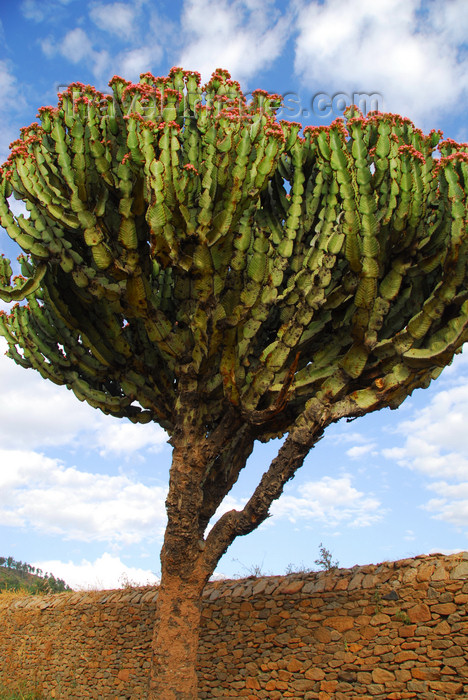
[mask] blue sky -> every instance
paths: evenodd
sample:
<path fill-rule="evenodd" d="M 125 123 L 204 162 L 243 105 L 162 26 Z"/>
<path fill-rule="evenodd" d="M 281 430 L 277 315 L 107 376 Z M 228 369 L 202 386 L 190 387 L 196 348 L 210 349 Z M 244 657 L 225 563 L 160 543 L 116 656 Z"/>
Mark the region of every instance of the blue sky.
<path fill-rule="evenodd" d="M 422 130 L 442 129 L 447 137 L 468 142 L 468 17 L 465 0 L 337 0 L 276 2 L 265 0 L 201 0 L 116 2 L 71 0 L 27 0 L 0 4 L 0 163 L 7 159 L 9 143 L 19 135 L 19 128 L 32 122 L 40 105 L 56 104 L 57 89 L 77 80 L 104 90 L 114 73 L 133 80 L 147 71 L 164 76 L 173 64 L 200 71 L 205 79 L 217 66 L 227 68 L 248 92 L 259 87 L 285 95 L 282 117 L 308 124 L 328 124 L 349 102 L 409 116 Z M 427 391 L 418 391 L 396 411 L 385 411 L 331 427 L 272 509 L 272 517 L 250 536 L 237 540 L 222 559 L 216 572 L 227 576 L 248 575 L 255 566 L 265 573 L 283 573 L 287 567 L 314 567 L 321 541 L 344 567 L 431 552 L 468 549 L 468 358 L 462 354 Z M 165 521 L 164 502 L 171 454 L 164 432 L 156 425 L 135 426 L 103 415 L 81 403 L 64 387 L 56 387 L 4 357 L 5 343 L 0 338 L 0 551 L 59 575 L 75 586 L 117 587 L 123 578 L 142 583 L 156 580 Z M 225 505 L 226 509 L 244 503 L 277 450 L 275 442 L 257 448 Z M 0 249 L 14 258 L 18 254 L 0 228 Z"/>

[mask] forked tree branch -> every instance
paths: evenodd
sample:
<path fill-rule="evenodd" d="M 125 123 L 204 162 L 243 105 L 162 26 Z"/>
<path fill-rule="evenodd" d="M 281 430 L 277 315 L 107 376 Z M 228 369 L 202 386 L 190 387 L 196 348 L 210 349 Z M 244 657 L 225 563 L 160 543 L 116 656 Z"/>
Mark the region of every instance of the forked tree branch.
<path fill-rule="evenodd" d="M 254 446 L 254 437 L 249 426 L 243 426 L 235 435 L 229 446 L 224 445 L 213 462 L 203 484 L 203 491 L 204 495 L 199 518 L 200 537 L 203 537 L 207 526 L 217 509 L 238 479 L 240 473 L 245 466 Z"/>
<path fill-rule="evenodd" d="M 365 413 L 365 409 L 357 405 L 351 396 L 346 397 L 330 405 L 323 404 L 316 400 L 312 400 L 308 407 L 298 419 L 282 445 L 276 458 L 274 458 L 251 497 L 241 511 L 233 510 L 227 512 L 216 522 L 206 539 L 206 544 L 204 553 L 205 565 L 213 570 L 221 557 L 236 537 L 248 534 L 254 530 L 268 517 L 271 504 L 281 496 L 285 485 L 302 465 L 306 456 L 320 439 L 326 427 L 344 417 L 356 417 Z"/>
<path fill-rule="evenodd" d="M 237 536 L 248 534 L 255 529 L 268 517 L 271 504 L 280 496 L 286 483 L 292 478 L 297 470 L 302 464 L 309 451 L 320 438 L 328 421 L 322 416 L 310 421 L 308 425 L 303 425 L 301 420 L 290 432 L 280 449 L 277 457 L 273 459 L 269 468 L 265 473 L 250 499 L 241 511 L 232 510 L 224 514 L 213 527 L 206 539 L 206 545 L 204 554 L 205 564 L 213 570 L 222 555 Z"/>

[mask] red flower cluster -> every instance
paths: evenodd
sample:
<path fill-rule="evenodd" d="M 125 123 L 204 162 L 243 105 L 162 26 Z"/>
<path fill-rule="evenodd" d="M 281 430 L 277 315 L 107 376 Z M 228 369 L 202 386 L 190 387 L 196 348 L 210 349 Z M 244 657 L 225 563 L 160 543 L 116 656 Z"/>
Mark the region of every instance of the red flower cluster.
<path fill-rule="evenodd" d="M 20 132 L 23 140 L 31 142 L 36 142 L 41 141 L 37 135 L 37 131 L 40 131 L 41 129 L 40 125 L 36 122 L 34 122 L 28 126 L 20 128 Z"/>
<path fill-rule="evenodd" d="M 28 127 L 22 127 L 21 132 L 22 138 L 16 140 L 9 144 L 11 151 L 4 165 L 12 166 L 14 160 L 21 157 L 26 160 L 28 158 L 35 162 L 36 159 L 30 148 L 41 141 L 41 139 L 36 132 L 41 129 L 37 123 L 33 123 Z M 12 172 L 10 171 L 10 177 Z"/>
<path fill-rule="evenodd" d="M 170 121 L 166 122 L 163 121 L 158 124 L 157 128 L 161 131 L 165 129 L 166 127 L 175 129 L 180 132 L 181 126 L 181 125 L 174 121 Z"/>
<path fill-rule="evenodd" d="M 335 129 L 341 133 L 344 137 L 344 138 L 348 138 L 349 137 L 349 133 L 345 126 L 344 119 L 342 118 L 337 118 L 331 123 L 330 128 L 331 129 Z"/>
<path fill-rule="evenodd" d="M 248 121 L 250 122 L 252 118 L 250 114 L 244 114 L 239 111 L 239 109 L 235 109 L 223 108 L 217 113 L 215 118 L 219 121 L 225 119 L 233 123 L 237 122 Z M 210 111 L 210 109 L 207 110 Z"/>
<path fill-rule="evenodd" d="M 53 116 L 57 114 L 59 110 L 58 108 L 54 108 L 53 106 L 44 106 L 39 108 L 36 116 L 40 119 L 43 114 L 48 114 L 51 116 Z"/>
<path fill-rule="evenodd" d="M 345 118 L 347 119 L 362 117 L 364 116 L 362 112 L 357 105 L 353 104 L 351 105 L 350 105 L 345 109 L 343 113 Z"/>
<path fill-rule="evenodd" d="M 305 142 L 304 138 L 298 136 L 299 132 L 302 128 L 302 124 L 298 122 L 290 122 L 285 120 L 281 120 L 280 123 L 284 135 L 288 137 L 293 134 L 298 138 L 300 142 Z"/>
<path fill-rule="evenodd" d="M 87 93 L 91 95 L 103 96 L 94 86 L 88 84 L 84 84 L 80 82 L 74 82 L 67 85 L 67 90 L 60 94 L 67 94 L 73 96 L 75 88 L 82 93 Z"/>
<path fill-rule="evenodd" d="M 217 90 L 222 83 L 223 85 L 226 81 L 232 79 L 230 74 L 226 69 L 217 68 L 213 73 L 211 79 L 203 86 L 202 90 L 205 92 L 209 92 L 213 90 Z"/>
<path fill-rule="evenodd" d="M 464 163 L 468 164 L 468 153 L 463 151 L 458 151 L 444 156 L 437 162 L 433 172 L 433 178 L 435 178 L 443 167 L 448 164 Z M 458 144 L 450 139 L 453 145 L 458 145 Z M 466 144 L 460 144 L 460 146 L 466 146 Z"/>
<path fill-rule="evenodd" d="M 412 157 L 418 160 L 423 164 L 426 162 L 423 154 L 411 145 L 404 144 L 399 147 L 398 152 L 403 155 L 407 155 Z"/>
<path fill-rule="evenodd" d="M 150 81 L 154 80 L 154 77 L 150 72 L 140 73 L 140 81 L 144 80 L 146 79 Z M 115 78 L 111 79 L 114 80 L 114 79 Z M 110 83 L 109 84 L 110 86 Z"/>
<path fill-rule="evenodd" d="M 428 139 L 430 139 L 431 138 L 433 134 L 437 134 L 441 139 L 443 136 L 443 131 L 439 129 L 440 130 L 431 129 L 431 130 L 428 135 Z"/>
<path fill-rule="evenodd" d="M 225 84 L 232 88 L 237 92 L 242 93 L 241 87 L 239 82 L 231 79 L 227 79 Z"/>
<path fill-rule="evenodd" d="M 161 92 L 155 87 L 146 83 L 127 83 L 122 93 L 122 100 L 126 100 L 129 96 L 131 98 L 138 94 L 142 98 L 157 98 L 160 102 L 162 98 Z"/>
<path fill-rule="evenodd" d="M 252 94 L 255 97 L 269 97 L 269 94 L 266 90 L 262 89 L 257 89 L 253 91 Z"/>
<path fill-rule="evenodd" d="M 283 131 L 280 125 L 272 121 L 269 128 L 265 129 L 265 135 L 270 136 L 283 143 L 285 143 L 286 139 Z"/>
<path fill-rule="evenodd" d="M 364 127 L 368 122 L 368 120 L 362 115 L 354 116 L 347 119 L 347 127 L 351 127 L 355 125 L 362 127 Z"/>
<path fill-rule="evenodd" d="M 439 164 L 442 165 L 451 162 L 461 162 L 468 163 L 468 153 L 464 152 L 458 152 L 445 156 L 440 159 Z"/>
<path fill-rule="evenodd" d="M 200 85 L 201 81 L 201 75 L 199 72 L 195 71 L 184 71 L 184 76 L 187 82 L 190 77 L 194 77 L 196 79 L 197 85 Z"/>
<path fill-rule="evenodd" d="M 108 83 L 110 87 L 113 87 L 114 85 L 121 84 L 127 85 L 132 84 L 128 81 L 120 76 L 114 75 Z M 147 74 L 150 75 L 152 74 Z"/>
<path fill-rule="evenodd" d="M 192 174 L 197 175 L 199 174 L 196 168 L 191 164 L 187 164 L 183 166 L 183 169 Z"/>
<path fill-rule="evenodd" d="M 291 127 L 297 127 L 299 130 L 302 129 L 302 124 L 298 122 L 289 121 L 285 120 L 281 120 L 280 123 L 280 124 L 285 126 L 286 128 Z"/>
<path fill-rule="evenodd" d="M 323 132 L 328 133 L 329 133 L 331 127 L 327 126 L 306 126 L 303 131 L 304 135 L 309 134 L 310 134 L 311 139 L 317 138 L 319 134 Z"/>
<path fill-rule="evenodd" d="M 456 142 L 452 139 L 448 138 L 438 144 L 438 148 L 444 156 L 449 155 L 453 152 L 458 152 L 468 150 L 468 143 L 460 143 Z"/>
<path fill-rule="evenodd" d="M 65 91 L 59 94 L 58 110 L 64 107 L 65 98 L 70 98 L 74 108 L 75 113 L 79 104 L 99 104 L 107 101 L 109 97 L 104 95 L 93 87 L 93 86 L 79 82 L 74 82 L 69 85 Z"/>

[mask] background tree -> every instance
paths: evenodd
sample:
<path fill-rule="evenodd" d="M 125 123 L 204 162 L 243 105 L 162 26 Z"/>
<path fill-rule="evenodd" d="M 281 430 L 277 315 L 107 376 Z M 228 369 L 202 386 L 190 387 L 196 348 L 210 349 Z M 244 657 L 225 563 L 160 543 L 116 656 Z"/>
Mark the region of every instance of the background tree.
<path fill-rule="evenodd" d="M 311 128 L 275 120 L 280 98 L 257 89 L 248 105 L 238 84 L 220 69 L 202 89 L 198 74 L 174 67 L 166 79 L 144 74 L 137 85 L 116 77 L 110 82 L 114 94 L 107 97 L 89 86 L 74 83 L 60 97 L 58 107 L 39 110 L 40 123 L 24 129 L 3 169 L 0 184 L 0 221 L 22 250 L 23 275 L 12 282 L 9 261 L 1 259 L 2 298 L 8 301 L 28 300 L 0 318 L 11 356 L 19 364 L 73 390 L 77 397 L 109 414 L 139 422 L 157 421 L 168 433 L 174 450 L 166 505 L 168 521 L 163 548 L 149 696 L 161 700 L 197 698 L 196 663 L 201 590 L 234 537 L 252 532 L 268 515 L 270 507 L 328 425 L 344 417 L 356 417 L 386 406 L 396 408 L 416 387 L 427 387 L 467 339 L 466 235 L 467 149 L 433 131 L 427 137 L 408 120 L 395 115 L 374 113 L 365 117 L 353 108 L 329 127 Z M 256 441 L 279 436 L 287 437 L 243 510 L 229 510 L 209 529 L 210 521 L 245 465 Z M 25 202 L 30 217 L 12 215 L 8 200 L 11 194 Z"/>

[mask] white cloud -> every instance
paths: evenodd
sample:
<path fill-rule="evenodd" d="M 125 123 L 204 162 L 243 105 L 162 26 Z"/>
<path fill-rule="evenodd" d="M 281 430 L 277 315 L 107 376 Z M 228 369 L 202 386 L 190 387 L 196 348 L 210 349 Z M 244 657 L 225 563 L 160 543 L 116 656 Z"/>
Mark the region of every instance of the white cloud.
<path fill-rule="evenodd" d="M 66 33 L 64 37 L 59 40 L 50 35 L 44 38 L 40 43 L 42 51 L 47 58 L 51 59 L 58 53 L 68 61 L 75 64 L 83 63 L 90 66 L 96 79 L 100 80 L 109 73 L 110 58 L 107 49 L 96 50 L 94 47 L 94 42 L 86 32 L 80 27 L 76 27 Z"/>
<path fill-rule="evenodd" d="M 466 10 L 466 4 L 465 0 L 449 0 L 442 3 L 433 3 L 429 6 L 432 25 L 444 37 L 455 44 L 466 44 L 466 40 L 468 35 L 468 16 Z"/>
<path fill-rule="evenodd" d="M 468 413 L 468 379 L 464 372 L 466 365 L 466 353 L 454 360 L 452 369 L 440 381 L 446 388 L 435 394 L 427 407 L 415 412 L 412 419 L 401 422 L 396 429 L 396 434 L 403 437 L 405 443 L 381 451 L 384 457 L 427 477 L 426 487 L 437 495 L 421 507 L 433 514 L 434 518 L 445 521 L 457 527 L 468 528 L 468 434 L 466 427 L 466 417 Z"/>
<path fill-rule="evenodd" d="M 38 23 L 51 16 L 54 16 L 60 7 L 67 5 L 74 0 L 48 0 L 48 2 L 44 2 L 44 0 L 23 0 L 20 6 L 21 11 L 25 19 L 34 21 Z"/>
<path fill-rule="evenodd" d="M 166 517 L 164 503 L 167 489 L 157 486 L 148 486 L 123 475 L 94 474 L 66 466 L 59 460 L 46 457 L 30 450 L 10 450 L 0 449 L 0 463 L 3 467 L 0 473 L 0 524 L 10 526 L 25 527 L 44 533 L 87 542 L 102 541 L 117 544 L 133 544 L 146 540 L 161 539 L 164 530 Z"/>
<path fill-rule="evenodd" d="M 81 27 L 76 27 L 67 32 L 63 38 L 58 39 L 51 35 L 44 38 L 40 43 L 44 55 L 50 59 L 59 54 L 72 63 L 85 65 L 90 67 L 97 82 L 106 81 L 114 74 L 119 74 L 128 79 L 137 80 L 141 72 L 152 71 L 163 55 L 162 41 L 154 41 L 154 36 L 147 31 L 151 16 L 142 27 L 139 23 L 137 9 L 120 3 L 107 5 L 98 5 L 90 10 L 91 17 L 99 29 L 87 32 Z M 109 42 L 103 41 L 100 29 L 106 29 L 112 33 L 124 33 L 132 46 L 120 51 L 96 47 L 98 40 L 100 46 L 108 46 Z M 127 18 L 132 24 L 125 30 Z M 107 22 L 106 18 L 114 18 Z"/>
<path fill-rule="evenodd" d="M 112 34 L 115 34 L 122 39 L 127 39 L 133 34 L 136 29 L 134 25 L 137 13 L 137 8 L 136 4 L 131 5 L 121 2 L 113 2 L 115 3 L 97 4 L 91 7 L 89 14 L 92 21 L 101 29 Z"/>
<path fill-rule="evenodd" d="M 143 454 L 159 452 L 167 440 L 167 434 L 156 424 L 138 425 L 104 415 L 80 401 L 69 391 L 43 379 L 34 371 L 24 369 L 0 354 L 0 443 L 0 523 L 8 526 L 34 529 L 43 533 L 90 542 L 101 541 L 124 544 L 162 537 L 166 518 L 164 503 L 166 489 L 158 486 L 147 486 L 135 477 L 95 474 L 65 465 L 61 460 L 48 457 L 36 451 L 39 447 L 62 446 L 87 451 L 91 462 L 94 448 L 104 457 L 116 455 L 143 460 Z M 0 351 L 6 349 L 6 342 L 0 337 Z M 28 449 L 17 449 L 21 445 L 27 445 Z"/>
<path fill-rule="evenodd" d="M 452 484 L 443 481 L 434 483 L 429 486 L 430 490 L 436 492 L 437 497 L 430 500 L 423 508 L 432 514 L 435 519 L 446 521 L 458 528 L 468 528 L 468 480 L 462 483 Z"/>
<path fill-rule="evenodd" d="M 370 525 L 381 519 L 382 513 L 380 501 L 371 495 L 366 495 L 352 486 L 351 478 L 348 474 L 338 478 L 324 477 L 320 480 L 315 482 L 308 482 L 298 488 L 298 495 L 292 495 L 287 491 L 272 506 L 271 511 L 273 516 L 286 518 L 291 522 L 310 519 L 321 521 L 333 527 L 346 522 L 354 527 L 362 527 Z"/>
<path fill-rule="evenodd" d="M 42 50 L 45 56 L 50 59 L 54 56 L 57 51 L 57 48 L 53 39 L 51 36 L 49 36 L 39 41 Z"/>
<path fill-rule="evenodd" d="M 438 386 L 444 386 L 451 385 L 449 386 L 459 385 L 459 377 L 461 373 L 466 373 L 468 370 L 468 349 L 465 344 L 465 350 L 455 355 L 455 356 L 451 364 L 444 368 L 442 375 L 438 379 Z"/>
<path fill-rule="evenodd" d="M 96 420 L 103 420 L 90 406 L 78 401 L 72 392 L 43 379 L 36 371 L 24 369 L 2 354 L 7 350 L 6 340 L 0 338 L 0 384 L 2 388 L 0 398 L 0 439 L 3 447 L 14 447 L 20 444 L 26 444 L 31 448 L 48 445 L 62 445 L 71 442 L 81 430 L 96 429 Z"/>
<path fill-rule="evenodd" d="M 185 43 L 177 63 L 187 69 L 201 71 L 204 80 L 208 79 L 215 68 L 221 67 L 229 70 L 234 78 L 243 82 L 259 71 L 269 67 L 279 57 L 289 35 L 289 19 L 279 16 L 271 0 L 236 0 L 232 2 L 225 0 L 185 0 L 182 16 L 182 29 Z"/>
<path fill-rule="evenodd" d="M 64 465 L 62 461 L 45 456 L 36 451 L 38 447 L 62 446 L 85 450 L 92 456 L 92 449 L 98 449 L 102 457 L 114 455 L 143 459 L 143 450 L 152 453 L 161 450 L 167 439 L 166 433 L 156 424 L 136 425 L 106 416 L 77 400 L 72 393 L 41 378 L 37 372 L 25 370 L 4 356 L 0 356 L 0 442 L 0 522 L 4 525 L 33 528 L 41 532 L 90 542 L 95 540 L 119 543 L 130 543 L 161 537 L 165 521 L 165 488 L 146 486 L 134 477 L 94 474 Z M 0 341 L 0 349 L 7 348 L 3 337 Z M 18 449 L 18 445 L 27 445 L 28 449 Z"/>
<path fill-rule="evenodd" d="M 0 441 L 3 447 L 16 447 L 20 444 L 27 444 L 30 450 L 39 447 L 64 445 L 73 446 L 86 445 L 88 449 L 98 448 L 101 456 L 116 454 L 127 455 L 134 454 L 140 450 L 148 449 L 152 452 L 159 451 L 167 441 L 167 434 L 156 424 L 139 425 L 105 415 L 85 403 L 78 401 L 74 394 L 63 386 L 58 386 L 42 378 L 37 371 L 24 369 L 3 354 L 7 348 L 6 341 L 0 337 L 0 385 L 2 389 L 0 397 Z"/>
<path fill-rule="evenodd" d="M 295 67 L 307 87 L 316 86 L 321 90 L 326 88 L 330 94 L 339 91 L 351 95 L 356 91 L 382 94 L 384 111 L 400 112 L 414 120 L 433 118 L 435 112 L 446 112 L 467 99 L 468 77 L 468 58 L 462 46 L 468 32 L 466 6 L 464 0 L 425 4 L 420 0 L 383 0 L 377 3 L 373 0 L 328 0 L 323 3 L 310 3 L 298 2 L 296 54 Z"/>
<path fill-rule="evenodd" d="M 159 580 L 152 571 L 135 567 L 129 567 L 118 557 L 106 552 L 93 562 L 83 559 L 78 565 L 71 561 L 65 562 L 58 560 L 46 560 L 34 562 L 34 566 L 52 574 L 57 578 L 62 578 L 68 585 L 76 590 L 99 589 L 97 590 L 119 588 L 127 582 L 133 585 L 157 585 Z"/>
<path fill-rule="evenodd" d="M 16 199 L 12 194 L 8 199 L 9 206 L 11 210 L 15 216 L 22 215 L 26 218 L 30 218 L 30 213 L 27 209 L 24 201 Z"/>
<path fill-rule="evenodd" d="M 430 477 L 464 479 L 468 473 L 468 432 L 465 426 L 468 413 L 468 380 L 460 375 L 457 386 L 437 393 L 427 407 L 417 412 L 412 420 L 404 421 L 398 425 L 397 433 L 405 437 L 405 445 L 382 450 L 384 457 L 396 461 L 402 466 L 408 467 Z"/>
<path fill-rule="evenodd" d="M 13 73 L 11 64 L 6 60 L 0 60 L 0 89 L 2 97 L 0 108 L 3 110 L 11 109 L 15 107 L 19 98 L 17 81 Z"/>
<path fill-rule="evenodd" d="M 371 525 L 380 520 L 384 512 L 379 500 L 372 495 L 367 495 L 355 488 L 352 484 L 352 477 L 346 474 L 338 478 L 334 478 L 326 476 L 318 481 L 309 481 L 298 487 L 287 486 L 280 498 L 272 503 L 270 510 L 272 518 L 266 520 L 261 527 L 268 527 L 274 524 L 281 518 L 287 519 L 290 523 L 299 523 L 303 524 L 308 520 L 320 521 L 331 527 L 344 524 L 354 527 L 363 527 Z M 209 527 L 224 513 L 232 509 L 242 510 L 248 498 L 238 498 L 228 495 L 223 501 L 212 520 Z"/>
<path fill-rule="evenodd" d="M 152 67 L 161 60 L 163 53 L 161 46 L 155 41 L 152 45 L 139 47 L 126 51 L 120 52 L 114 61 L 115 71 L 117 74 L 125 76 L 126 79 L 134 80 L 138 80 L 141 73 L 151 71 Z"/>
<path fill-rule="evenodd" d="M 102 457 L 111 454 L 133 454 L 139 450 L 146 449 L 153 453 L 161 450 L 163 445 L 167 442 L 168 436 L 160 427 L 155 424 L 133 424 L 128 422 L 114 421 L 104 426 L 96 433 L 96 443 Z"/>
<path fill-rule="evenodd" d="M 341 430 L 338 432 L 334 432 L 333 436 L 325 434 L 323 440 L 331 440 L 335 443 L 347 443 L 351 442 L 361 444 L 368 443 L 368 437 L 358 432 L 352 432 L 348 431 L 348 425 L 345 423 L 340 425 Z"/>
<path fill-rule="evenodd" d="M 359 445 L 355 446 L 347 450 L 346 453 L 351 459 L 359 459 L 370 452 L 375 449 L 375 443 L 367 443 L 369 444 Z"/>
<path fill-rule="evenodd" d="M 19 125 L 15 122 L 26 105 L 22 87 L 19 83 L 14 73 L 14 68 L 10 61 L 6 60 L 0 60 L 0 118 L 2 121 L 2 126 L 0 134 L 0 164 L 5 161 L 9 152 L 9 143 L 19 137 Z"/>
<path fill-rule="evenodd" d="M 428 550 L 427 554 L 429 555 L 433 554 L 437 554 L 441 553 L 447 556 L 449 556 L 453 554 L 464 553 L 465 553 L 466 549 L 456 548 L 433 548 L 429 550 Z"/>
<path fill-rule="evenodd" d="M 45 16 L 44 7 L 44 2 L 39 3 L 37 0 L 23 0 L 20 7 L 23 15 L 26 19 L 36 21 L 34 22 L 39 22 L 43 20 Z"/>
<path fill-rule="evenodd" d="M 83 29 L 78 27 L 68 32 L 63 39 L 60 49 L 61 54 L 70 62 L 77 63 L 93 54 L 93 46 L 88 36 Z"/>

